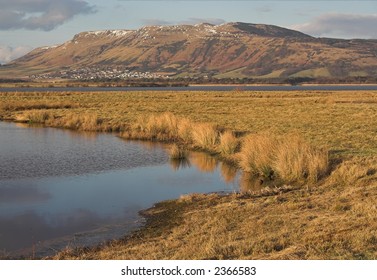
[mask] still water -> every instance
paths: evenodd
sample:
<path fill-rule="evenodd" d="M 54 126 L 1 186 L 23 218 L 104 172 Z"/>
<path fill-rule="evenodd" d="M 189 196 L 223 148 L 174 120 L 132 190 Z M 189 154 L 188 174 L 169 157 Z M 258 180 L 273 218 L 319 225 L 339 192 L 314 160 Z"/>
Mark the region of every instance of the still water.
<path fill-rule="evenodd" d="M 52 128 L 34 127 L 19 124 L 0 122 L 0 258 L 9 257 L 41 257 L 51 254 L 68 246 L 84 246 L 97 244 L 107 240 L 121 237 L 130 230 L 141 225 L 143 220 L 137 212 L 163 200 L 177 198 L 181 195 L 190 193 L 233 192 L 245 187 L 245 178 L 232 168 L 218 162 L 213 158 L 203 153 L 191 153 L 187 161 L 181 162 L 169 161 L 166 146 L 148 143 L 125 141 L 111 134 L 82 133 Z"/>

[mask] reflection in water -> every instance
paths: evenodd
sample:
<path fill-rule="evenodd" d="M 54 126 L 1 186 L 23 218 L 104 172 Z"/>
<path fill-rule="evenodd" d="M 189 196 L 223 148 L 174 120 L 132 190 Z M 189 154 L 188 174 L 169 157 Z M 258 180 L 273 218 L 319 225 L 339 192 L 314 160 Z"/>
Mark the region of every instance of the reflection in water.
<path fill-rule="evenodd" d="M 45 191 L 40 190 L 35 186 L 4 186 L 4 187 L 0 185 L 0 204 L 13 203 L 36 203 L 45 201 L 51 198 L 51 194 Z"/>
<path fill-rule="evenodd" d="M 121 138 L 119 139 L 121 139 L 127 143 L 133 143 L 138 145 L 150 151 L 154 151 L 158 148 L 159 149 L 164 149 L 167 153 L 170 146 L 167 144 L 158 142 L 139 140 L 129 140 Z"/>
<path fill-rule="evenodd" d="M 93 244 L 93 239 L 89 242 L 85 242 L 85 235 L 81 236 L 80 232 L 86 232 L 91 229 L 95 229 L 102 225 L 110 224 L 115 221 L 110 217 L 100 217 L 97 213 L 84 209 L 77 209 L 63 215 L 54 217 L 54 224 L 49 223 L 44 217 L 32 211 L 21 213 L 15 216 L 9 217 L 0 217 L 0 225 L 1 231 L 0 248 L 7 248 L 8 251 L 13 251 L 20 255 L 28 257 L 32 257 L 32 251 L 37 251 L 39 256 L 47 255 L 55 252 L 53 248 L 59 247 L 59 243 L 61 243 L 60 249 L 67 245 L 67 242 L 80 244 L 81 246 Z M 105 231 L 106 237 L 109 238 L 109 232 L 104 228 L 101 230 Z M 49 246 L 56 237 L 61 239 L 54 242 L 52 247 Z M 63 239 L 63 235 L 68 237 L 74 235 L 74 237 Z M 122 233 L 125 234 L 126 230 L 122 227 Z M 125 224 L 127 221 L 123 219 L 122 223 Z"/>
<path fill-rule="evenodd" d="M 240 188 L 240 192 L 247 192 L 258 193 L 263 189 L 269 187 L 275 187 L 283 184 L 277 180 L 271 180 L 271 179 L 260 176 L 246 172 L 242 172 L 239 183 Z"/>
<path fill-rule="evenodd" d="M 191 167 L 191 163 L 189 159 L 187 158 L 179 158 L 177 159 L 170 159 L 169 163 L 173 170 L 176 171 L 180 169 L 190 168 Z"/>
<path fill-rule="evenodd" d="M 222 161 L 220 168 L 220 172 L 222 176 L 222 177 L 226 183 L 230 183 L 234 182 L 238 173 L 238 171 L 236 167 L 230 165 L 223 162 Z"/>
<path fill-rule="evenodd" d="M 220 174 L 223 180 L 226 184 L 234 184 L 238 186 L 238 191 L 242 193 L 247 193 L 251 192 L 256 193 L 267 187 L 274 187 L 280 184 L 277 180 L 272 180 L 251 173 L 245 172 L 240 171 L 234 166 L 228 164 L 224 162 L 219 163 L 216 158 L 208 154 L 199 152 L 191 152 L 188 158 L 180 159 L 171 159 L 169 163 L 173 170 L 177 171 L 181 169 L 189 168 L 192 166 L 196 167 L 200 172 L 205 173 L 213 173 L 217 168 L 219 164 L 219 170 Z"/>
<path fill-rule="evenodd" d="M 205 153 L 195 152 L 194 152 L 190 154 L 190 162 L 200 171 L 210 173 L 214 172 L 216 170 L 218 162 L 217 161 L 214 157 Z"/>
<path fill-rule="evenodd" d="M 246 192 L 257 192 L 261 190 L 264 186 L 264 182 L 265 183 L 263 178 L 247 172 L 243 172 L 240 177 L 239 186 L 240 184 L 240 191 L 245 193 Z"/>

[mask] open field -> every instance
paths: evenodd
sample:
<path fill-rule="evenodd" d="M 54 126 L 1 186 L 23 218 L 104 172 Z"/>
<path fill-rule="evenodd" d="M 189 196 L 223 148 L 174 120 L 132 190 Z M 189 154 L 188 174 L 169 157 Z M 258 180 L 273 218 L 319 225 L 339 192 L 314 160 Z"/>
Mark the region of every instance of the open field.
<path fill-rule="evenodd" d="M 43 123 L 47 125 L 85 130 L 116 131 L 127 134 L 135 130 L 135 126 L 150 117 L 170 112 L 181 119 L 213 127 L 224 133 L 218 140 L 223 153 L 234 153 L 237 149 L 233 136 L 250 135 L 296 135 L 297 150 L 308 150 L 311 155 L 316 154 L 313 149 L 328 149 L 330 165 L 326 175 L 315 181 L 302 181 L 298 184 L 287 184 L 280 188 L 266 189 L 263 193 L 235 194 L 227 196 L 211 195 L 189 195 L 176 200 L 162 203 L 144 213 L 148 218 L 147 226 L 122 240 L 110 243 L 106 246 L 88 250 L 68 250 L 57 255 L 56 258 L 129 259 L 377 259 L 377 243 L 377 92 L 369 91 L 325 92 L 317 91 L 295 92 L 250 92 L 238 90 L 231 92 L 135 92 L 57 93 L 0 93 L 0 117 L 4 119 Z M 279 148 L 283 157 L 290 158 Z M 284 140 L 279 145 L 286 147 Z"/>

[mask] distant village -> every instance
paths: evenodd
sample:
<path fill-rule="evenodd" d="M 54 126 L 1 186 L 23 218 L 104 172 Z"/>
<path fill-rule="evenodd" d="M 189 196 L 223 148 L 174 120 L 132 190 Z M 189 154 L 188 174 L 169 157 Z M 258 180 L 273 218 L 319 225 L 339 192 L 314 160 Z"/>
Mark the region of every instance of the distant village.
<path fill-rule="evenodd" d="M 34 79 L 59 79 L 82 80 L 91 80 L 95 81 L 102 80 L 114 80 L 121 79 L 119 80 L 128 79 L 153 79 L 166 78 L 169 76 L 166 76 L 154 73 L 148 72 L 130 71 L 132 70 L 111 67 L 107 68 L 85 67 L 86 68 L 74 69 L 68 69 L 55 72 L 42 74 L 30 75 L 29 78 Z"/>

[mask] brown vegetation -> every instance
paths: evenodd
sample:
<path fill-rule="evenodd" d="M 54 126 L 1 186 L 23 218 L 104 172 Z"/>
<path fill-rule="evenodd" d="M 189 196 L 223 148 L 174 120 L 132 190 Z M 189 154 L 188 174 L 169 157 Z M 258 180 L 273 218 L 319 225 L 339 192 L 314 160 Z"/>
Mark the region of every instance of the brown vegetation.
<path fill-rule="evenodd" d="M 241 183 L 246 192 L 242 194 L 220 195 L 189 195 L 177 200 L 161 203 L 145 212 L 147 219 L 146 226 L 121 240 L 112 242 L 105 246 L 89 249 L 70 249 L 55 258 L 86 259 L 336 259 L 376 259 L 377 197 L 377 183 L 376 108 L 377 98 L 375 92 L 322 92 L 318 91 L 292 92 L 172 92 L 167 92 L 47 93 L 0 93 L 0 104 L 16 102 L 66 102 L 79 105 L 68 108 L 35 108 L 27 109 L 15 106 L 0 107 L 0 117 L 6 119 L 27 118 L 40 121 L 46 125 L 103 131 L 119 131 L 128 138 L 145 135 L 145 139 L 175 142 L 181 147 L 205 149 L 234 164 L 221 163 L 221 174 L 228 181 L 233 181 L 237 173 L 234 167 L 238 166 L 250 172 L 243 173 Z M 217 162 L 209 157 L 193 158 L 191 162 L 204 170 L 213 171 Z M 202 123 L 214 136 L 201 147 L 194 133 Z M 232 136 L 223 128 L 232 129 Z"/>
<path fill-rule="evenodd" d="M 277 176 L 287 182 L 294 182 L 306 180 L 315 182 L 327 173 L 329 167 L 328 156 L 328 151 L 324 149 L 319 149 L 310 145 L 298 135 L 289 135 L 277 136 L 273 134 L 263 134 L 261 135 L 249 135 L 244 139 L 239 157 L 240 159 L 240 166 L 247 172 L 271 178 Z"/>

